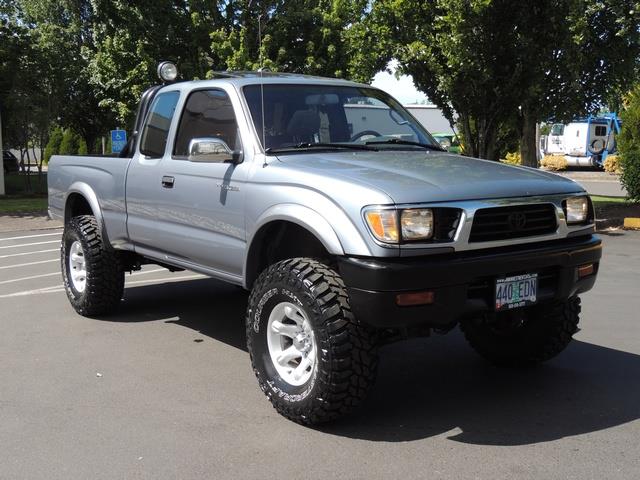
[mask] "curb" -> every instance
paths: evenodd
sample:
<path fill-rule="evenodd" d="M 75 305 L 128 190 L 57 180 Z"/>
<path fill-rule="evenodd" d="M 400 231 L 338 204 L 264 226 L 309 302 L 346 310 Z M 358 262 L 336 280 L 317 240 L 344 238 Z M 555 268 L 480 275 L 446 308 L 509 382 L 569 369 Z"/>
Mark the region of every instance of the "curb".
<path fill-rule="evenodd" d="M 608 219 L 596 219 L 596 231 L 600 231 L 602 230 L 622 228 L 623 226 L 623 218 L 610 218 Z"/>
<path fill-rule="evenodd" d="M 629 229 L 638 230 L 640 229 L 640 218 L 632 217 L 626 217 L 628 218 L 624 218 L 624 222 L 623 225 L 625 229 Z"/>
<path fill-rule="evenodd" d="M 5 233 L 27 231 L 49 230 L 62 228 L 62 222 L 49 219 L 48 215 L 38 212 L 34 212 L 31 213 L 0 214 L 0 233 Z"/>

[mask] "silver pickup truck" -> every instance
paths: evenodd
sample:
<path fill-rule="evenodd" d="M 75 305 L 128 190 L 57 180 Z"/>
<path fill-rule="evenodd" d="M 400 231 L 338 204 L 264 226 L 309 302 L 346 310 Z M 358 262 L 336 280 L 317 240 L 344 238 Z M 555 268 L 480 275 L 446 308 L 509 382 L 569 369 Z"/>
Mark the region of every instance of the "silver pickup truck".
<path fill-rule="evenodd" d="M 116 309 L 123 298 L 125 273 L 148 263 L 203 273 L 250 290 L 246 319 L 247 346 L 259 385 L 279 413 L 299 423 L 315 424 L 343 416 L 363 401 L 375 381 L 379 345 L 413 336 L 447 332 L 459 325 L 471 346 L 484 357 L 499 365 L 529 365 L 550 359 L 566 348 L 578 326 L 581 294 L 594 286 L 601 255 L 601 242 L 594 234 L 594 209 L 588 196 L 578 184 L 551 173 L 446 153 L 431 136 L 394 98 L 371 86 L 340 80 L 274 73 L 226 72 L 209 81 L 165 82 L 144 93 L 130 140 L 120 157 L 53 156 L 48 175 L 50 216 L 65 220 L 60 260 L 68 298 L 79 315 L 104 316 Z"/>

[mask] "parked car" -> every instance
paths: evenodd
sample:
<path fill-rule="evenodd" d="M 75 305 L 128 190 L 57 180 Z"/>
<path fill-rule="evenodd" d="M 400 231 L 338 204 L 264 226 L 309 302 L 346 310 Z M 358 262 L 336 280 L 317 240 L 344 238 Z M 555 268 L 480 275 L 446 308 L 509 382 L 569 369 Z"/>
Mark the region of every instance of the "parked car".
<path fill-rule="evenodd" d="M 11 151 L 7 150 L 3 150 L 3 167 L 4 173 L 14 173 L 19 171 L 19 160 Z"/>
<path fill-rule="evenodd" d="M 590 198 L 579 184 L 551 173 L 448 153 L 395 99 L 374 87 L 342 80 L 273 73 L 227 72 L 210 81 L 169 82 L 144 92 L 130 141 L 120 157 L 52 156 L 48 176 L 50 216 L 64 220 L 61 250 L 62 277 L 70 304 L 82 316 L 110 315 L 122 302 L 126 273 L 148 263 L 200 272 L 250 290 L 245 320 L 248 351 L 259 386 L 280 414 L 299 423 L 314 424 L 344 416 L 363 401 L 375 381 L 379 345 L 433 332 L 443 334 L 459 325 L 472 348 L 496 365 L 525 366 L 549 360 L 563 351 L 579 328 L 580 295 L 594 287 L 601 254 L 601 240 L 594 235 L 594 211 Z M 225 298 L 211 298 L 211 309 Z M 206 381 L 225 383 L 223 377 Z"/>

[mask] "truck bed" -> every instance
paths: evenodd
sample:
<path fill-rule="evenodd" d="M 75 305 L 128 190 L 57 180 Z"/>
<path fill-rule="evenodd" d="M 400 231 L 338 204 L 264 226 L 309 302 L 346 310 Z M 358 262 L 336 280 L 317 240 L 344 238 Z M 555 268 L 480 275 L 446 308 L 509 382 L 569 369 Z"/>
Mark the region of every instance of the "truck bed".
<path fill-rule="evenodd" d="M 82 194 L 92 206 L 94 211 L 102 212 L 102 218 L 97 219 L 99 223 L 104 225 L 104 230 L 109 231 L 109 241 L 114 245 L 128 243 L 126 228 L 125 180 L 130 159 L 113 156 L 90 156 L 56 155 L 51 157 L 48 177 L 49 215 L 53 218 L 65 219 L 64 207 L 68 197 L 75 194 Z"/>

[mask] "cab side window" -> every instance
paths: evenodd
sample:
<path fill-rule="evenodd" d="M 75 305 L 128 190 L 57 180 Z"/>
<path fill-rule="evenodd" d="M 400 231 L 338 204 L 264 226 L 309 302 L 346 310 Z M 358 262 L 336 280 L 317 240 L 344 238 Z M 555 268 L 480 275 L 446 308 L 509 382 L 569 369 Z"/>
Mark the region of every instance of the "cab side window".
<path fill-rule="evenodd" d="M 186 158 L 189 154 L 188 150 L 191 140 L 195 138 L 218 138 L 222 140 L 233 150 L 240 150 L 238 128 L 232 104 L 226 92 L 216 89 L 198 91 L 191 93 L 187 100 L 178 128 L 173 155 L 179 158 Z"/>
<path fill-rule="evenodd" d="M 158 158 L 164 155 L 170 126 L 180 94 L 178 91 L 160 93 L 155 99 L 149 112 L 143 131 L 141 141 L 140 152 L 149 157 Z"/>

